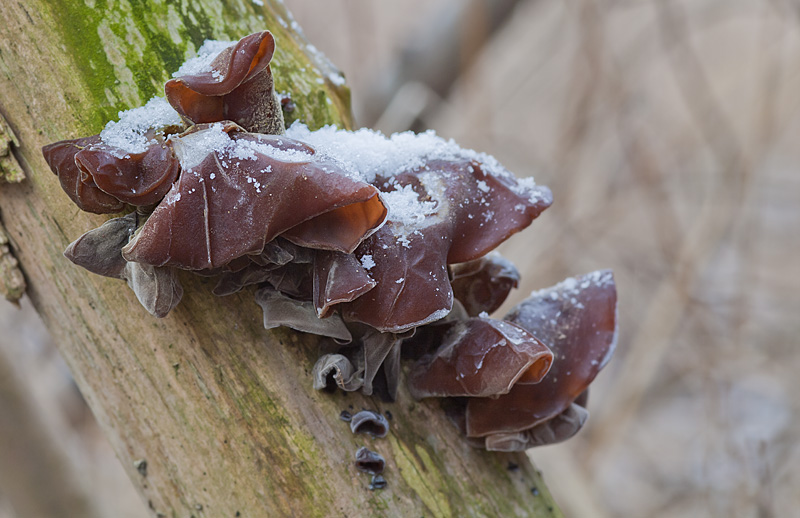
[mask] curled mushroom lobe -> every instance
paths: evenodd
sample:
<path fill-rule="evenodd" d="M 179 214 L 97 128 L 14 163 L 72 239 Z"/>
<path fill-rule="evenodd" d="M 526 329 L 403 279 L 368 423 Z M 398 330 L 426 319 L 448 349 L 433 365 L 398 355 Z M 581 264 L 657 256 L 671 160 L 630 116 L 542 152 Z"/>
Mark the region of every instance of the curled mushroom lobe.
<path fill-rule="evenodd" d="M 403 359 L 409 359 L 408 390 L 414 398 L 442 398 L 470 441 L 488 449 L 508 451 L 564 440 L 578 431 L 587 418 L 585 395 L 589 384 L 611 355 L 616 334 L 616 294 L 611 272 L 599 271 L 533 294 L 502 320 L 490 318 L 521 280 L 516 267 L 494 251 L 502 242 L 531 224 L 553 201 L 549 188 L 516 177 L 489 155 L 465 149 L 430 132 L 386 135 L 370 130 L 347 131 L 328 126 L 313 131 L 298 121 L 286 129 L 269 65 L 276 49 L 274 37 L 265 30 L 231 42 L 208 41 L 165 83 L 165 98 L 155 97 L 143 106 L 122 112 L 97 135 L 45 145 L 43 155 L 71 200 L 83 210 L 100 214 L 127 212 L 82 235 L 66 249 L 66 258 L 93 273 L 127 282 L 144 308 L 156 317 L 166 317 L 183 296 L 178 270 L 216 278 L 213 294 L 223 296 L 249 290 L 262 310 L 264 328 L 285 327 L 321 336 L 323 353 L 312 370 L 316 389 L 357 391 L 392 401 L 400 394 Z M 389 425 L 380 414 L 359 413 L 351 420 L 352 429 L 384 436 Z"/>
<path fill-rule="evenodd" d="M 431 393 L 425 382 L 420 383 L 412 374 L 409 380 L 411 391 L 421 397 L 469 396 L 463 409 L 465 434 L 470 438 L 481 438 L 488 450 L 513 451 L 564 440 L 575 434 L 586 420 L 585 395 L 589 385 L 611 356 L 616 344 L 617 326 L 616 321 L 617 307 L 615 282 L 610 271 L 603 270 L 567 280 L 551 288 L 535 292 L 507 315 L 505 320 L 533 336 L 551 352 L 549 370 L 541 377 L 522 376 L 509 386 L 491 393 L 483 392 L 474 396 L 447 386 L 452 376 L 431 377 L 431 382 L 436 382 L 437 392 Z M 508 362 L 499 367 L 494 367 L 471 349 L 459 350 L 458 341 L 470 342 L 458 332 L 446 336 L 432 357 L 421 360 L 427 366 L 436 361 L 441 365 L 455 364 L 460 361 L 469 364 L 474 376 L 490 377 L 490 368 L 502 373 Z M 497 345 L 488 347 L 488 353 L 496 349 Z"/>
<path fill-rule="evenodd" d="M 179 114 L 189 122 L 196 124 L 230 120 L 250 131 L 260 133 L 284 133 L 283 121 L 280 103 L 274 93 L 272 74 L 269 65 L 275 50 L 275 40 L 270 32 L 264 31 L 247 36 L 237 42 L 209 42 L 200 49 L 198 57 L 184 64 L 173 79 L 165 84 L 166 97 Z"/>

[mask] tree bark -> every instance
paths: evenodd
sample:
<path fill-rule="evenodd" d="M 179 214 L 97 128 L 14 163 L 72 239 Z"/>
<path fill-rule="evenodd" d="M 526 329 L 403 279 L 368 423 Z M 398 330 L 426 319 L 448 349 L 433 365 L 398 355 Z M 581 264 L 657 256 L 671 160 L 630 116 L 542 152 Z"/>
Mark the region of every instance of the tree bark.
<path fill-rule="evenodd" d="M 105 218 L 80 212 L 63 193 L 41 156 L 40 147 L 53 141 L 96 134 L 120 110 L 141 105 L 160 91 L 164 81 L 205 39 L 236 39 L 266 27 L 274 33 L 279 47 L 272 64 L 278 91 L 290 92 L 297 108 L 293 114 L 315 128 L 327 123 L 349 126 L 349 92 L 331 81 L 324 60 L 310 49 L 280 1 L 260 7 L 248 1 L 192 0 L 31 0 L 0 2 L 0 111 L 20 143 L 10 149 L 28 179 L 18 184 L 0 184 L 0 216 L 28 284 L 27 293 L 55 337 L 79 387 L 154 517 L 278 516 L 560 516 L 540 477 L 523 454 L 492 454 L 470 448 L 434 401 L 414 402 L 403 389 L 396 404 L 387 404 L 356 394 L 331 394 L 314 392 L 309 373 L 319 347 L 315 337 L 283 330 L 265 331 L 251 292 L 218 299 L 210 294 L 210 281 L 188 274 L 180 278 L 187 292 L 178 308 L 161 321 L 148 315 L 122 281 L 100 278 L 70 264 L 61 254 L 67 244 L 89 229 L 99 226 Z M 351 406 L 392 412 L 391 433 L 385 440 L 354 436 L 338 415 Z M 388 488 L 370 492 L 367 476 L 355 470 L 354 451 L 365 445 L 386 457 Z"/>

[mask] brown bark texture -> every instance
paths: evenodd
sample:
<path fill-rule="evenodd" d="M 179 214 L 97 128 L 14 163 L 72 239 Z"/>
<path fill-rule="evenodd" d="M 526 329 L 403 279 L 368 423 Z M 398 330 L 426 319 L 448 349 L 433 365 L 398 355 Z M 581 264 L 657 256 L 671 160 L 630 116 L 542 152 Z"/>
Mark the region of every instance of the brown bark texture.
<path fill-rule="evenodd" d="M 207 39 L 235 39 L 264 28 L 273 31 L 279 46 L 272 65 L 278 92 L 290 92 L 297 108 L 293 114 L 315 128 L 327 123 L 349 126 L 349 91 L 329 78 L 336 71 L 307 43 L 281 2 L 268 2 L 262 7 L 248 1 L 190 0 L 14 0 L 0 3 L 0 115 L 9 129 L 4 163 L 16 163 L 26 179 L 18 182 L 0 181 L 0 215 L 13 253 L 26 279 L 28 295 L 50 329 L 81 390 L 153 516 L 167 517 L 356 516 L 560 516 L 538 473 L 523 454 L 492 454 L 469 447 L 435 401 L 415 402 L 403 388 L 396 403 L 388 404 L 356 394 L 330 394 L 313 391 L 310 370 L 319 348 L 314 336 L 282 330 L 265 331 L 251 291 L 223 298 L 211 295 L 211 281 L 190 275 L 180 277 L 186 291 L 181 305 L 163 320 L 146 314 L 124 282 L 92 275 L 68 262 L 61 254 L 69 242 L 103 222 L 105 218 L 81 212 L 68 200 L 39 152 L 42 144 L 94 134 L 118 111 L 141 105 L 160 91 L 166 78 Z M 392 412 L 390 436 L 379 440 L 353 435 L 338 414 L 351 408 Z M 363 445 L 385 456 L 387 489 L 370 491 L 368 476 L 355 470 L 354 454 Z"/>

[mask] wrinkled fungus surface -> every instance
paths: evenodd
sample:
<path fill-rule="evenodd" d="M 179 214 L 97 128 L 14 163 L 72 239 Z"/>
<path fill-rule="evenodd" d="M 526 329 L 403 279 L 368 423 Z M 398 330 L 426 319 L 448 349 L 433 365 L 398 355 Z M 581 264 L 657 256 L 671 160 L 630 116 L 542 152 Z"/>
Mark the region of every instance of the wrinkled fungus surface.
<path fill-rule="evenodd" d="M 611 271 L 594 272 L 534 293 L 502 319 L 490 318 L 521 280 L 516 267 L 493 250 L 528 225 L 553 203 L 551 191 L 528 178 L 518 179 L 490 155 L 463 148 L 430 132 L 386 135 L 370 130 L 345 131 L 329 126 L 313 131 L 298 121 L 286 129 L 282 114 L 292 106 L 289 95 L 276 96 L 270 64 L 276 45 L 271 33 L 264 31 L 230 42 L 208 41 L 165 83 L 164 96 L 122 113 L 97 135 L 57 142 L 44 147 L 43 154 L 66 194 L 82 210 L 99 214 L 128 212 L 77 238 L 64 253 L 69 260 L 95 274 L 126 281 L 148 313 L 163 318 L 180 303 L 183 292 L 176 271 L 183 270 L 217 278 L 213 293 L 221 297 L 249 288 L 262 310 L 265 329 L 281 326 L 326 337 L 327 345 L 312 371 L 315 389 L 358 391 L 392 401 L 399 395 L 402 358 L 411 359 L 407 384 L 412 397 L 442 399 L 449 415 L 473 444 L 490 450 L 511 451 L 562 441 L 574 435 L 587 419 L 586 396 L 589 384 L 611 357 L 616 339 L 616 291 Z M 352 430 L 385 437 L 389 424 L 381 414 L 360 411 L 349 420 Z M 367 453 L 358 450 L 371 473 L 380 473 Z M 372 485 L 378 489 L 386 482 L 376 475 Z"/>

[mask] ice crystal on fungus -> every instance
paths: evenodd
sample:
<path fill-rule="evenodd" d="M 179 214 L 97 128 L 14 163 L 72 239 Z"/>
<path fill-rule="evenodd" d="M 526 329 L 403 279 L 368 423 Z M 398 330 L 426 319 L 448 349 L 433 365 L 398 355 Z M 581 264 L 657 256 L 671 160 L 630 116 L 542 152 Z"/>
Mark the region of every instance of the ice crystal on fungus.
<path fill-rule="evenodd" d="M 550 191 L 529 178 L 518 179 L 491 156 L 464 148 L 431 132 L 385 135 L 368 129 L 346 131 L 329 126 L 313 131 L 298 121 L 286 129 L 269 65 L 276 46 L 272 34 L 265 30 L 234 42 L 208 42 L 165 83 L 165 98 L 153 98 L 144 106 L 123 112 L 98 135 L 45 145 L 43 153 L 66 193 L 81 209 L 96 213 L 118 213 L 131 205 L 138 210 L 82 235 L 64 252 L 68 259 L 94 273 L 126 280 L 149 313 L 162 318 L 179 303 L 183 291 L 175 273 L 178 268 L 219 277 L 214 294 L 227 295 L 252 285 L 263 311 L 265 327 L 287 326 L 327 337 L 341 346 L 320 358 L 314 368 L 314 387 L 379 394 L 390 401 L 397 395 L 401 357 L 414 361 L 407 384 L 413 397 L 453 398 L 450 415 L 472 443 L 490 450 L 511 451 L 561 441 L 575 434 L 585 421 L 587 387 L 611 356 L 616 342 L 616 289 L 611 271 L 597 271 L 534 293 L 502 319 L 489 318 L 520 280 L 514 265 L 491 251 L 512 235 L 525 228 L 553 202 Z M 350 425 L 379 435 L 387 421 L 354 415 Z"/>

